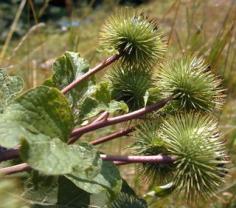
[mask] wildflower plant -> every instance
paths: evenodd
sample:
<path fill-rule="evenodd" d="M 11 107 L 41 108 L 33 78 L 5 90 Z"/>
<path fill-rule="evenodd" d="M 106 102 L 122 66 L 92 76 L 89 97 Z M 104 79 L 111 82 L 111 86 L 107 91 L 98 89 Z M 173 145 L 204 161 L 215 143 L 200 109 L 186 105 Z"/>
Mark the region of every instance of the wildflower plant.
<path fill-rule="evenodd" d="M 42 85 L 22 93 L 23 84 L 21 79 L 15 76 L 8 76 L 4 70 L 0 70 L 1 80 L 1 98 L 0 139 L 1 150 L 0 155 L 0 161 L 8 161 L 8 165 L 14 160 L 12 166 L 3 165 L 0 171 L 3 175 L 1 179 L 9 175 L 24 172 L 16 176 L 25 184 L 25 190 L 21 194 L 24 204 L 17 207 L 89 207 L 96 206 L 112 208 L 128 207 L 133 208 L 143 208 L 148 207 L 148 203 L 134 192 L 120 175 L 119 166 L 140 163 L 139 169 L 148 181 L 152 181 L 154 194 L 162 197 L 170 194 L 181 193 L 189 203 L 197 203 L 199 198 L 207 200 L 216 194 L 218 189 L 224 182 L 227 171 L 227 156 L 214 113 L 220 110 L 224 96 L 220 81 L 210 70 L 202 58 L 189 56 L 174 60 L 163 59 L 167 48 L 164 38 L 156 21 L 141 13 L 125 10 L 111 16 L 105 23 L 102 29 L 100 38 L 103 49 L 114 54 L 90 70 L 89 63 L 76 52 L 66 52 L 54 62 L 52 77 L 45 81 Z M 130 155 L 117 155 L 105 154 L 96 149 L 96 145 L 107 142 L 127 135 L 131 140 Z M 84 134 L 125 122 L 129 124 L 125 127 L 100 138 L 94 138 L 89 142 L 81 138 Z M 94 74 L 110 65 L 112 65 L 104 79 L 95 80 Z"/>

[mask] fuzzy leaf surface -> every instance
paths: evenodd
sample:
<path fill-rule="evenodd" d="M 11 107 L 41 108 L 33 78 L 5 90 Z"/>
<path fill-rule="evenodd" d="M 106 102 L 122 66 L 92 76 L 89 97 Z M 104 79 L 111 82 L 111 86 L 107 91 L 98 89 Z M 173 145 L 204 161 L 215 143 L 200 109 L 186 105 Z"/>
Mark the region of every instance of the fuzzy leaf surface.
<path fill-rule="evenodd" d="M 47 136 L 51 138 L 57 137 L 64 141 L 66 141 L 73 127 L 73 117 L 72 112 L 66 99 L 56 88 L 50 88 L 45 86 L 41 86 L 34 89 L 30 90 L 21 96 L 17 98 L 14 102 L 7 107 L 4 113 L 0 119 L 0 145 L 7 147 L 13 147 L 19 144 L 20 139 L 25 138 L 29 139 L 34 137 L 38 135 L 43 135 Z"/>
<path fill-rule="evenodd" d="M 6 106 L 11 103 L 16 96 L 23 90 L 23 85 L 24 85 L 23 81 L 20 77 L 16 76 L 8 76 L 8 74 L 2 69 L 0 69 L 0 112 L 2 113 Z"/>
<path fill-rule="evenodd" d="M 68 145 L 59 139 L 52 139 L 48 137 L 41 137 L 41 140 L 23 140 L 22 142 L 20 151 L 22 159 L 29 164 L 32 168 L 42 172 L 43 173 L 49 175 L 60 175 L 72 173 L 76 172 L 77 176 L 79 177 L 81 176 L 87 179 L 93 178 L 99 171 L 101 167 L 101 160 L 99 154 L 94 150 L 92 146 L 86 144 L 74 145 Z"/>

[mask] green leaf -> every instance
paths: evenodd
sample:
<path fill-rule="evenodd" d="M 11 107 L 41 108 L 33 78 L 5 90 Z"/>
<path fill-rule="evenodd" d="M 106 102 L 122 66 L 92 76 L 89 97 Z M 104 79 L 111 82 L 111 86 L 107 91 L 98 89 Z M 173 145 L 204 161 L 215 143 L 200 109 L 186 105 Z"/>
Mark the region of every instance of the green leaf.
<path fill-rule="evenodd" d="M 70 83 L 76 78 L 82 75 L 87 72 L 89 68 L 89 64 L 88 63 L 85 59 L 81 58 L 79 54 L 74 52 L 69 52 L 68 50 L 63 56 L 58 58 L 53 65 L 53 69 L 54 73 L 53 78 L 54 83 L 56 83 L 61 89 Z"/>
<path fill-rule="evenodd" d="M 108 113 L 113 114 L 119 111 L 126 112 L 128 112 L 128 107 L 123 101 L 119 102 L 111 99 L 111 93 L 109 85 L 107 82 L 102 82 L 97 85 L 91 85 L 81 100 L 78 107 L 79 111 L 79 115 L 80 121 L 84 121 L 90 118 L 95 116 L 101 112 L 103 111 L 107 111 Z"/>
<path fill-rule="evenodd" d="M 20 191 L 19 193 L 18 185 L 17 181 L 11 179 L 3 178 L 5 177 L 0 177 L 0 207 L 3 208 L 27 208 L 26 204 L 25 203 L 20 196 Z"/>
<path fill-rule="evenodd" d="M 2 113 L 5 108 L 12 102 L 17 95 L 22 92 L 24 83 L 23 84 L 23 80 L 20 77 L 16 76 L 8 76 L 8 74 L 2 69 L 0 69 L 0 112 Z"/>
<path fill-rule="evenodd" d="M 66 178 L 62 176 L 60 178 L 59 176 L 59 181 L 58 200 L 57 205 L 61 208 L 86 208 L 89 206 L 90 202 L 90 194 L 84 191 L 79 188 L 69 180 Z"/>
<path fill-rule="evenodd" d="M 59 175 L 73 173 L 76 171 L 78 177 L 84 177 L 88 179 L 92 178 L 97 175 L 101 167 L 101 160 L 99 154 L 95 151 L 93 147 L 87 144 L 73 145 L 69 145 L 65 143 L 58 139 L 52 139 L 48 137 L 44 136 L 39 139 L 32 140 L 23 140 L 21 145 L 20 152 L 21 158 L 31 166 L 32 168 L 42 172 L 43 173 L 49 175 Z"/>
<path fill-rule="evenodd" d="M 57 137 L 64 141 L 67 140 L 73 127 L 73 117 L 72 112 L 66 99 L 56 88 L 50 88 L 45 86 L 41 86 L 34 89 L 30 90 L 21 96 L 17 98 L 14 102 L 7 107 L 4 113 L 0 119 L 0 145 L 7 147 L 13 147 L 19 144 L 21 138 L 25 138 L 29 139 L 32 138 L 38 134 L 48 136 L 52 138 Z"/>
<path fill-rule="evenodd" d="M 60 89 L 62 89 L 73 81 L 81 76 L 89 70 L 89 66 L 88 62 L 84 59 L 80 57 L 79 53 L 71 52 L 67 51 L 64 55 L 58 58 L 53 65 L 53 69 L 54 73 L 52 77 L 52 80 L 50 81 L 45 82 L 45 84 L 49 86 L 53 86 L 53 85 Z M 74 106 L 82 95 L 87 89 L 90 80 L 86 80 L 82 82 L 68 93 L 70 103 Z"/>
<path fill-rule="evenodd" d="M 122 182 L 119 171 L 115 165 L 111 162 L 106 161 L 102 161 L 102 165 L 100 173 L 96 175 L 93 179 L 89 180 L 87 178 L 83 178 L 79 176 L 79 169 L 78 172 L 74 171 L 74 172 L 75 173 L 66 175 L 67 178 L 69 179 L 76 185 L 80 188 L 90 193 L 96 194 L 105 191 L 110 194 L 111 197 L 113 197 L 120 192 L 122 184 Z"/>

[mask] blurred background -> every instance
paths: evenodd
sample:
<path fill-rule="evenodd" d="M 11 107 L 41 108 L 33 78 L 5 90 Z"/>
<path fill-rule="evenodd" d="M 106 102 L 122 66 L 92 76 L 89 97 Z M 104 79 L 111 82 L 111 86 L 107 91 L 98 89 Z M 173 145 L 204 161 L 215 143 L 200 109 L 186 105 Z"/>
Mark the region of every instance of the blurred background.
<path fill-rule="evenodd" d="M 221 78 L 227 95 L 223 113 L 219 115 L 223 138 L 227 145 L 231 162 L 229 175 L 226 179 L 226 185 L 219 191 L 217 196 L 210 202 L 204 202 L 198 207 L 225 208 L 236 208 L 236 83 L 236 0 L 0 0 L 0 67 L 5 69 L 12 73 L 20 75 L 25 81 L 25 89 L 40 85 L 51 73 L 51 67 L 55 59 L 66 51 L 76 51 L 89 60 L 92 66 L 106 57 L 99 51 L 99 31 L 106 17 L 119 7 L 134 7 L 138 10 L 143 11 L 152 17 L 157 17 L 168 42 L 169 48 L 166 57 L 171 59 L 187 54 L 197 55 L 205 57 L 214 73 Z M 153 185 L 143 182 L 143 177 L 139 176 L 136 165 L 121 167 L 123 177 L 127 179 L 141 197 Z M 154 199 L 151 207 L 184 207 L 193 207 L 187 204 L 174 194 L 169 196 Z M 105 152 L 126 154 L 129 150 L 123 147 L 128 145 L 127 138 L 122 138 L 118 141 L 114 141 L 100 146 Z M 109 131 L 105 129 L 96 133 L 96 137 Z"/>

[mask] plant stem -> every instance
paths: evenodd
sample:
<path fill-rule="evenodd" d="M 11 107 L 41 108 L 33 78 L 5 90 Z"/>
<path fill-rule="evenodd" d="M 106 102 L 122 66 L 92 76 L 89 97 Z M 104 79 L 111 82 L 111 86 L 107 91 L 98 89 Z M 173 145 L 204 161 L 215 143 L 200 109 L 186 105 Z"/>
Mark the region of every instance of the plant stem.
<path fill-rule="evenodd" d="M 97 145 L 111 140 L 119 137 L 124 136 L 128 134 L 133 131 L 134 131 L 134 127 L 126 129 L 123 129 L 118 131 L 95 140 L 91 142 L 90 143 L 90 144 L 95 145 Z M 4 151 L 0 153 L 0 162 L 1 162 L 14 159 L 19 158 L 19 148 L 13 148 L 15 149 L 10 149 L 4 150 Z"/>
<path fill-rule="evenodd" d="M 11 149 L 5 150 L 6 151 L 0 153 L 0 162 L 9 160 L 18 158 L 19 156 L 19 149 L 17 148 L 13 148 L 15 149 Z"/>
<path fill-rule="evenodd" d="M 31 169 L 31 168 L 27 163 L 24 163 L 20 164 L 4 168 L 1 168 L 0 171 L 1 174 L 10 175 L 16 173 L 27 171 Z"/>
<path fill-rule="evenodd" d="M 78 78 L 61 90 L 62 93 L 65 94 L 72 89 L 77 85 L 90 76 L 105 68 L 107 66 L 119 59 L 122 55 L 121 53 L 117 54 L 116 54 L 108 58 L 93 68 L 91 69 L 86 73 Z"/>
<path fill-rule="evenodd" d="M 130 120 L 139 118 L 139 117 L 144 115 L 155 110 L 159 110 L 160 109 L 171 100 L 173 99 L 173 95 L 168 98 L 164 99 L 157 103 L 140 109 L 136 111 L 123 115 L 111 118 L 105 118 L 92 123 L 86 126 L 84 126 L 74 130 L 71 135 L 72 137 L 68 142 L 68 144 L 72 144 L 77 141 L 78 137 L 85 133 L 107 126 L 123 122 Z M 132 131 L 134 131 L 130 129 L 122 130 L 118 132 L 116 132 L 110 135 L 105 136 L 101 138 L 91 142 L 91 144 L 96 145 L 110 140 L 118 137 L 126 135 Z M 6 151 L 0 154 L 0 162 L 12 159 L 18 158 L 19 156 L 19 150 L 20 149 L 16 148 L 14 149 L 6 150 Z M 106 113 L 103 114 L 103 118 L 105 114 L 106 116 Z"/>
<path fill-rule="evenodd" d="M 88 125 L 92 124 L 97 122 L 108 118 L 109 114 L 109 113 L 105 111 L 106 112 L 103 112 L 94 120 L 90 123 Z M 73 136 L 69 138 L 69 141 L 73 139 L 73 140 L 77 140 L 84 134 L 82 133 L 80 134 L 75 135 L 77 136 Z"/>
<path fill-rule="evenodd" d="M 125 136 L 131 132 L 135 130 L 135 128 L 134 127 L 130 127 L 132 128 L 124 129 L 120 130 L 111 134 L 104 136 L 95 140 L 89 143 L 93 145 L 97 145 L 103 143 L 104 143 L 113 139 L 123 136 Z M 14 159 L 19 158 L 19 148 L 14 148 L 16 149 L 9 149 L 4 151 L 0 153 L 0 162 L 1 162 Z"/>
<path fill-rule="evenodd" d="M 115 165 L 116 164 L 119 165 L 130 163 L 147 163 L 166 164 L 172 163 L 174 162 L 176 158 L 172 156 L 159 155 L 147 156 L 122 156 L 118 155 L 118 156 L 111 155 L 107 155 L 101 154 L 100 156 L 102 160 L 107 161 L 113 161 Z M 0 173 L 7 175 L 11 175 L 12 174 L 26 171 L 31 170 L 31 167 L 26 163 L 22 163 L 20 164 L 0 169 Z"/>
<path fill-rule="evenodd" d="M 172 163 L 174 162 L 176 158 L 174 157 L 163 155 L 159 154 L 161 155 L 143 156 L 123 156 L 117 155 L 119 156 L 109 155 L 100 155 L 101 158 L 106 161 L 118 161 L 122 163 L 122 162 L 133 163 L 148 163 L 165 164 Z"/>
<path fill-rule="evenodd" d="M 95 123 L 99 121 L 104 120 L 108 118 L 109 114 L 106 110 L 105 112 L 101 113 L 94 121 L 91 122 L 94 123 Z"/>
<path fill-rule="evenodd" d="M 133 126 L 132 128 L 124 129 L 120 130 L 108 135 L 102 137 L 95 140 L 89 143 L 93 145 L 97 145 L 103 143 L 104 143 L 113 139 L 124 136 L 128 135 L 130 133 L 136 129 Z"/>
<path fill-rule="evenodd" d="M 74 130 L 71 135 L 72 138 L 70 139 L 68 143 L 71 144 L 77 141 L 77 140 L 76 136 L 79 135 L 93 131 L 97 129 L 112 125 L 127 121 L 131 120 L 136 119 L 148 113 L 153 111 L 158 110 L 165 106 L 168 102 L 174 98 L 175 97 L 171 96 L 167 98 L 162 100 L 155 104 L 150 105 L 130 113 L 123 115 L 111 118 L 107 118 L 106 120 L 102 120 L 95 123 L 91 123 L 90 125 L 84 126 Z"/>
<path fill-rule="evenodd" d="M 90 132 L 100 128 L 119 123 L 127 121 L 134 119 L 136 119 L 146 114 L 155 110 L 158 110 L 165 106 L 169 101 L 173 99 L 173 96 L 169 96 L 171 97 L 162 100 L 155 104 L 148 106 L 127 114 L 111 118 L 104 117 L 104 115 L 108 115 L 105 113 L 101 115 L 105 118 L 101 120 L 99 119 L 95 121 L 88 125 L 79 128 L 74 130 L 71 135 L 71 137 L 68 142 L 68 144 L 72 144 L 77 141 L 77 140 L 82 134 Z M 2 154 L 0 158 L 0 162 L 6 160 L 13 159 L 19 156 L 19 150 L 16 149 L 15 151 L 7 150 Z M 104 142 L 122 135 L 126 133 L 126 132 L 120 133 L 122 132 L 117 132 L 112 135 L 109 135 L 101 138 L 95 141 L 93 141 L 94 145 Z"/>

